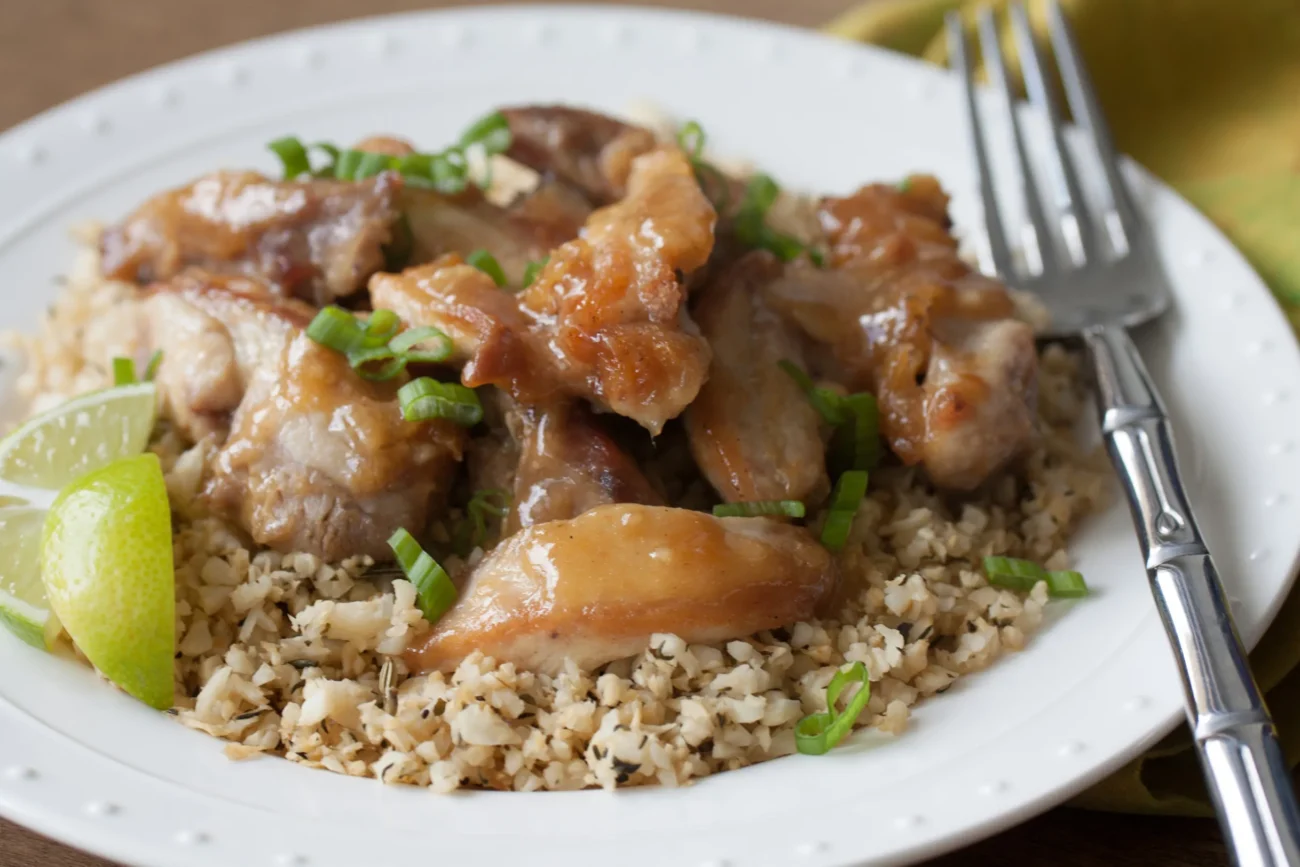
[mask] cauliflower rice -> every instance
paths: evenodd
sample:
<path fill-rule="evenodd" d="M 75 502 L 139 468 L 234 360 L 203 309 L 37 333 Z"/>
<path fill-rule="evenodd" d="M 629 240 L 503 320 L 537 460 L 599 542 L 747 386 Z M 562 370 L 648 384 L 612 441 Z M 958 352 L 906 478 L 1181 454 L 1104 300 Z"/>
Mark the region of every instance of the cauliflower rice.
<path fill-rule="evenodd" d="M 237 760 L 267 754 L 340 773 L 451 791 L 462 786 L 524 791 L 661 783 L 671 785 L 793 753 L 795 722 L 825 708 L 825 687 L 841 664 L 861 660 L 870 674 L 872 697 L 857 724 L 900 735 L 906 728 L 912 705 L 1023 646 L 1041 622 L 1047 598 L 1042 582 L 1028 596 L 989 586 L 979 565 L 984 555 L 1024 556 L 1054 569 L 1068 568 L 1067 537 L 1082 518 L 1103 504 L 1108 474 L 1103 455 L 1078 443 L 1073 432 L 1086 400 L 1077 357 L 1051 345 L 1041 355 L 1039 439 L 1019 478 L 1006 473 L 977 498 L 960 503 L 936 494 L 911 469 L 877 469 L 839 562 L 842 578 L 839 615 L 716 645 L 690 645 L 673 635 L 656 635 L 645 653 L 586 672 L 570 663 L 558 677 L 531 673 L 474 653 L 451 674 L 409 674 L 399 655 L 427 629 L 410 582 L 371 575 L 368 557 L 328 563 L 305 553 L 283 554 L 251 547 L 236 529 L 203 514 L 195 500 L 209 447 L 181 442 L 162 419 L 150 448 L 162 458 L 173 514 L 177 617 L 174 715 L 182 724 L 228 741 L 225 754 Z M 136 290 L 101 278 L 94 246 L 87 244 L 38 335 L 9 337 L 27 364 L 18 384 L 33 413 L 110 382 L 109 358 L 130 353 L 113 322 Z"/>

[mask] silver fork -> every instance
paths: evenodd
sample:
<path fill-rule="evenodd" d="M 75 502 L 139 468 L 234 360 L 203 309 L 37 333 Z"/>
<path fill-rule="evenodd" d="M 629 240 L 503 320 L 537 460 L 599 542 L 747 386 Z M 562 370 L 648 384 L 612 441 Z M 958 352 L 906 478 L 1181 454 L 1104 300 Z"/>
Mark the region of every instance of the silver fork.
<path fill-rule="evenodd" d="M 1067 21 L 1054 0 L 1048 6 L 1049 30 L 1069 104 L 1080 126 L 1087 131 L 1103 171 L 1101 213 L 1091 215 L 1065 144 L 1061 118 L 1023 4 L 1011 4 L 1011 22 L 1029 97 L 1047 118 L 1051 145 L 1046 171 L 1049 200 L 1045 209 L 1029 160 L 993 13 L 985 8 L 978 17 L 978 32 L 986 69 L 1009 125 L 1026 221 L 1020 230 L 1026 265 L 1017 269 L 996 200 L 965 34 L 960 16 L 951 12 L 946 21 L 952 66 L 961 79 L 975 165 L 983 206 L 989 269 L 1011 286 L 1035 293 L 1052 312 L 1052 335 L 1081 337 L 1093 361 L 1104 440 L 1128 497 L 1155 601 L 1179 663 L 1186 693 L 1188 719 L 1224 832 L 1238 865 L 1300 865 L 1300 815 L 1272 721 L 1252 677 L 1215 568 L 1182 487 L 1166 409 L 1126 329 L 1154 319 L 1170 307 L 1171 293 L 1148 230 L 1121 177 L 1117 155 Z"/>

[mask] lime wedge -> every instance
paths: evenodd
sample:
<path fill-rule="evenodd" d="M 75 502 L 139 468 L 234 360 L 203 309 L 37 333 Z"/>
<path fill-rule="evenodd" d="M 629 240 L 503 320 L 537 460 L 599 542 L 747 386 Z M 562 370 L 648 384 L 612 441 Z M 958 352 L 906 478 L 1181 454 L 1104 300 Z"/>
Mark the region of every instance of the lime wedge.
<path fill-rule="evenodd" d="M 173 704 L 173 656 L 175 644 L 175 614 L 173 558 L 170 510 L 158 456 L 148 453 L 121 459 L 93 471 L 67 486 L 50 507 L 41 542 L 41 570 L 50 606 L 84 655 L 106 676 L 127 693 L 158 709 L 167 709 Z"/>
<path fill-rule="evenodd" d="M 29 507 L 0 508 L 0 549 L 6 553 L 0 565 L 0 621 L 19 637 L 36 647 L 47 648 L 58 634 L 58 622 L 49 612 L 40 571 L 40 538 L 46 515 L 44 509 Z"/>
<path fill-rule="evenodd" d="M 120 458 L 138 454 L 145 449 L 155 422 L 156 410 L 156 389 L 153 383 L 148 382 L 102 390 L 75 398 L 29 420 L 0 442 L 0 478 L 9 484 L 0 494 L 28 499 L 34 503 L 48 502 L 50 492 L 57 491 L 86 473 Z"/>

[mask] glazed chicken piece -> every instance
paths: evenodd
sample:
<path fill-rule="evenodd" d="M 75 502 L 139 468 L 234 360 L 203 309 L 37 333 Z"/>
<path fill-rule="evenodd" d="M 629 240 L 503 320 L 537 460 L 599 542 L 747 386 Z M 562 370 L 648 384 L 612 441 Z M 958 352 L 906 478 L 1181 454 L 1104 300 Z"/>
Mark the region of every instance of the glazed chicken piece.
<path fill-rule="evenodd" d="M 254 172 L 216 172 L 185 187 L 159 194 L 102 236 L 101 249 L 105 275 L 142 284 L 169 279 L 191 265 L 226 273 L 242 273 L 265 280 L 277 294 L 298 297 L 321 306 L 363 287 L 368 277 L 384 266 L 384 246 L 390 242 L 397 214 L 395 201 L 402 184 L 400 176 L 387 172 L 361 182 L 322 179 L 276 182 Z"/>
<path fill-rule="evenodd" d="M 746 255 L 706 287 L 694 316 L 714 352 L 708 380 L 684 416 L 691 450 L 702 472 L 725 501 L 804 500 L 819 497 L 828 487 L 819 417 L 794 380 L 778 366 L 785 359 L 805 367 L 798 337 L 787 323 L 768 308 L 761 287 L 781 276 L 785 268 L 770 252 L 758 251 Z"/>
<path fill-rule="evenodd" d="M 578 189 L 597 205 L 605 205 L 619 200 L 625 196 L 633 159 L 655 148 L 655 135 L 648 130 L 599 113 L 563 106 L 522 106 L 500 110 L 510 127 L 511 143 L 507 156 L 545 175 L 554 177 Z"/>
<path fill-rule="evenodd" d="M 694 399 L 707 375 L 710 350 L 686 312 L 683 278 L 706 261 L 712 246 L 714 211 L 702 194 L 684 155 L 675 148 L 662 148 L 635 159 L 624 200 L 592 213 L 581 237 L 558 247 L 533 283 L 516 296 L 500 292 L 486 276 L 450 257 L 395 275 L 378 274 L 369 285 L 374 306 L 395 310 L 408 324 L 437 326 L 454 339 L 460 357 L 467 361 L 461 380 L 468 386 L 499 385 L 522 403 L 540 403 L 567 394 L 633 419 L 655 435 Z"/>
<path fill-rule="evenodd" d="M 314 312 L 303 302 L 275 297 L 259 282 L 235 276 L 188 272 L 151 290 L 143 302 L 152 344 L 164 352 L 156 380 L 165 403 L 180 428 L 194 440 L 211 435 L 219 446 L 202 494 L 214 511 L 240 523 L 257 543 L 285 551 L 306 551 L 331 561 L 365 553 L 378 559 L 392 558 L 386 540 L 400 526 L 416 531 L 424 527 L 431 501 L 449 485 L 463 445 L 464 431 L 447 421 L 414 423 L 402 420 L 395 394 L 398 383 L 369 383 L 356 376 L 343 356 L 311 341 L 302 331 Z"/>
<path fill-rule="evenodd" d="M 719 518 L 689 510 L 627 504 L 599 506 L 571 520 L 537 524 L 506 539 L 474 569 L 455 606 L 435 624 L 425 642 L 407 652 L 406 661 L 414 670 L 450 670 L 475 649 L 528 670 L 557 673 L 567 657 L 586 670 L 646 650 L 653 633 L 673 633 L 690 642 L 716 642 L 807 619 L 836 582 L 832 557 L 805 529 L 763 518 Z"/>
<path fill-rule="evenodd" d="M 498 262 L 511 285 L 520 286 L 529 262 L 541 262 L 556 247 L 577 236 L 591 210 L 584 199 L 560 186 L 547 183 L 521 198 L 508 208 L 502 208 L 488 201 L 477 188 L 469 187 L 461 193 L 450 197 L 429 189 L 406 188 L 399 199 L 399 205 L 407 221 L 412 247 L 410 261 L 414 264 L 429 262 L 449 253 L 465 256 L 478 249 L 489 251 Z"/>
<path fill-rule="evenodd" d="M 520 529 L 549 521 L 573 518 L 597 506 L 616 503 L 662 504 L 662 499 L 634 462 L 600 425 L 589 409 L 577 402 L 564 402 L 545 406 L 522 407 L 515 410 L 512 427 L 518 431 L 519 459 L 512 483 L 513 493 L 510 513 L 505 524 L 504 535 L 511 535 Z"/>
<path fill-rule="evenodd" d="M 946 198 L 932 177 L 912 177 L 905 191 L 889 185 L 869 185 L 850 197 L 824 200 L 819 214 L 830 245 L 831 271 L 793 264 L 783 278 L 766 286 L 766 295 L 773 308 L 790 317 L 811 337 L 831 346 L 847 387 L 874 392 L 880 407 L 882 433 L 904 464 L 921 464 L 938 487 L 970 491 L 1022 453 L 1033 438 L 1036 400 L 1037 359 L 1031 327 L 1013 318 L 1013 302 L 1003 286 L 972 271 L 958 256 L 956 242 L 947 232 Z"/>

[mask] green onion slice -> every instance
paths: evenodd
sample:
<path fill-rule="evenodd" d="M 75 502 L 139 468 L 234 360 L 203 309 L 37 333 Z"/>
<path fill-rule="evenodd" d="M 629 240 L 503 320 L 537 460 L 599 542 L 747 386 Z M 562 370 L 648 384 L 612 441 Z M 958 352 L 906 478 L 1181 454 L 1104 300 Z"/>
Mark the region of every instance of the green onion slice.
<path fill-rule="evenodd" d="M 363 151 L 361 156 L 357 163 L 351 179 L 356 180 L 363 180 L 377 175 L 390 168 L 393 158 L 385 154 Z"/>
<path fill-rule="evenodd" d="M 487 520 L 489 515 L 502 519 L 508 515 L 511 498 L 510 493 L 503 489 L 483 489 L 474 492 L 466 507 L 466 516 L 457 527 L 453 542 L 454 550 L 461 556 L 467 556 L 473 549 L 482 545 L 487 540 Z"/>
<path fill-rule="evenodd" d="M 790 376 L 805 393 L 811 403 L 825 422 L 833 426 L 838 426 L 844 423 L 847 417 L 842 404 L 843 396 L 830 389 L 817 387 L 809 375 L 793 362 L 784 359 L 778 362 L 778 366 Z"/>
<path fill-rule="evenodd" d="M 846 418 L 836 429 L 832 437 L 830 450 L 833 464 L 842 469 L 863 470 L 873 469 L 878 465 L 881 455 L 878 407 L 874 396 L 865 392 L 838 397 L 839 406 Z"/>
<path fill-rule="evenodd" d="M 365 347 L 361 346 L 347 353 L 348 363 L 361 378 L 371 381 L 386 381 L 397 377 L 405 368 L 407 361 L 406 357 L 395 352 L 388 346 Z"/>
<path fill-rule="evenodd" d="M 137 382 L 134 359 L 126 357 L 114 357 L 111 362 L 114 386 L 130 385 Z"/>
<path fill-rule="evenodd" d="M 268 142 L 268 148 L 274 152 L 281 162 L 284 180 L 290 180 L 303 174 L 311 174 L 311 166 L 307 149 L 297 137 L 287 136 Z"/>
<path fill-rule="evenodd" d="M 431 622 L 436 622 L 455 602 L 457 595 L 455 586 L 446 572 L 420 545 L 406 529 L 400 528 L 387 540 L 403 572 L 416 588 L 419 606 L 425 618 Z"/>
<path fill-rule="evenodd" d="M 678 145 L 686 154 L 692 162 L 699 161 L 706 142 L 706 136 L 700 124 L 694 120 L 689 120 L 680 129 L 677 136 Z"/>
<path fill-rule="evenodd" d="M 163 354 L 162 350 L 156 350 L 150 357 L 147 363 L 144 377 L 145 381 L 154 381 L 159 367 L 163 358 Z"/>
<path fill-rule="evenodd" d="M 747 246 L 769 250 L 783 261 L 792 261 L 808 249 L 794 237 L 778 232 L 766 224 L 766 215 L 779 196 L 780 188 L 770 176 L 761 173 L 753 176 L 747 186 L 735 217 L 735 232 L 738 239 Z M 822 257 L 818 256 L 812 258 L 816 262 Z"/>
<path fill-rule="evenodd" d="M 504 272 L 499 263 L 492 254 L 483 249 L 476 249 L 466 256 L 466 262 L 491 277 L 498 287 L 506 287 L 507 281 Z"/>
<path fill-rule="evenodd" d="M 831 497 L 831 505 L 821 533 L 821 544 L 833 553 L 839 553 L 847 542 L 854 519 L 867 490 L 868 476 L 867 471 L 851 470 L 842 473 L 836 482 Z"/>
<path fill-rule="evenodd" d="M 1047 576 L 1048 593 L 1052 596 L 1060 598 L 1078 598 L 1088 595 L 1089 591 L 1081 572 L 1064 570 L 1062 571 L 1048 571 Z"/>
<path fill-rule="evenodd" d="M 315 342 L 333 350 L 346 354 L 363 343 L 365 335 L 364 329 L 350 312 L 336 306 L 331 305 L 320 310 L 306 329 L 307 336 Z"/>
<path fill-rule="evenodd" d="M 796 724 L 795 732 L 796 748 L 799 753 L 810 755 L 822 755 L 840 743 L 849 733 L 870 699 L 870 685 L 868 672 L 862 662 L 856 661 L 849 668 L 838 671 L 827 686 L 827 711 L 805 717 Z M 842 712 L 837 712 L 836 707 L 838 700 L 844 689 L 852 683 L 859 683 L 859 688 Z"/>
<path fill-rule="evenodd" d="M 526 266 L 523 275 L 523 286 L 526 288 L 534 282 L 541 271 L 549 262 L 551 256 L 547 255 L 540 260 L 530 261 Z"/>
<path fill-rule="evenodd" d="M 377 309 L 372 312 L 366 323 L 362 344 L 368 347 L 386 345 L 397 333 L 401 327 L 400 317 L 393 311 L 385 309 Z"/>
<path fill-rule="evenodd" d="M 471 427 L 482 420 L 483 411 L 477 395 L 473 390 L 457 383 L 442 383 L 427 377 L 419 377 L 404 385 L 397 392 L 403 418 L 409 421 L 422 421 L 434 419 L 447 419 L 465 427 Z"/>
<path fill-rule="evenodd" d="M 720 504 L 714 506 L 712 512 L 715 517 L 752 517 L 772 515 L 799 518 L 805 517 L 806 508 L 803 502 L 795 500 L 768 500 Z"/>
<path fill-rule="evenodd" d="M 896 189 L 901 193 L 908 193 L 912 185 L 912 179 L 910 176 L 904 178 L 896 184 Z"/>
<path fill-rule="evenodd" d="M 487 155 L 501 154 L 510 148 L 512 138 L 509 125 L 504 115 L 499 112 L 494 112 L 473 123 L 462 135 L 460 141 L 460 148 L 464 150 L 476 145 L 482 146 Z"/>
<path fill-rule="evenodd" d="M 1049 571 L 1033 561 L 1001 556 L 988 556 L 983 559 L 984 570 L 990 584 L 1019 592 L 1030 592 L 1039 581 L 1047 582 L 1049 595 L 1060 598 L 1076 598 L 1088 595 L 1088 588 L 1081 574 L 1073 571 Z"/>
<path fill-rule="evenodd" d="M 452 355 L 454 347 L 450 338 L 439 329 L 432 327 L 421 327 L 408 330 L 392 338 L 388 344 L 389 348 L 405 358 L 408 363 L 439 363 L 447 360 Z M 416 349 L 422 344 L 427 347 L 423 349 Z"/>

